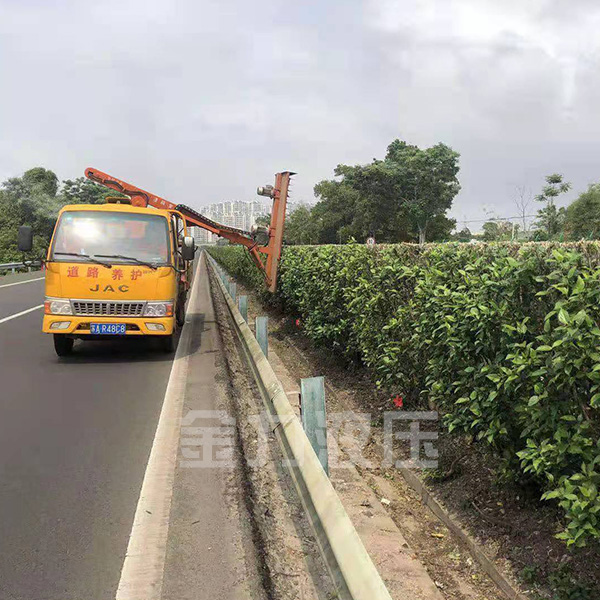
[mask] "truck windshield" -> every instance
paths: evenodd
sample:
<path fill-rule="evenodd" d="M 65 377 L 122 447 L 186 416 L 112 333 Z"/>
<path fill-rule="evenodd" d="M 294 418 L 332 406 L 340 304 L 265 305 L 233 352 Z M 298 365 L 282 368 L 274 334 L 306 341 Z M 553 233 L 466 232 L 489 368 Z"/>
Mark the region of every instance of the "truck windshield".
<path fill-rule="evenodd" d="M 142 261 L 153 264 L 169 264 L 169 254 L 168 222 L 164 217 L 157 215 L 99 211 L 70 211 L 62 214 L 58 222 L 51 253 L 51 260 L 59 262 L 84 262 L 90 259 L 85 256 L 106 255 L 119 256 L 120 260 L 115 262 Z"/>

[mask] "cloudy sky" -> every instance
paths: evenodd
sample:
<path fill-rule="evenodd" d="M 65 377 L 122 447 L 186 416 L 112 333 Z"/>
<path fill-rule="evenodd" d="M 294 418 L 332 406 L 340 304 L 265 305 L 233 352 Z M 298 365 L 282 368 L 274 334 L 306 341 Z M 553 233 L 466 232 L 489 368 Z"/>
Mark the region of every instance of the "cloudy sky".
<path fill-rule="evenodd" d="M 514 190 L 521 185 L 537 193 L 547 173 L 561 172 L 574 184 L 570 199 L 600 177 L 600 4 L 595 0 L 191 0 L 0 0 L 0 180 L 38 165 L 53 169 L 62 179 L 79 176 L 91 165 L 173 200 L 197 206 L 228 199 L 251 199 L 256 185 L 270 182 L 277 169 L 297 170 L 292 199 L 311 201 L 314 183 L 330 176 L 337 163 L 361 163 L 384 155 L 387 144 L 397 137 L 424 147 L 443 141 L 461 153 L 461 190 L 451 213 L 460 220 L 515 215 Z"/>

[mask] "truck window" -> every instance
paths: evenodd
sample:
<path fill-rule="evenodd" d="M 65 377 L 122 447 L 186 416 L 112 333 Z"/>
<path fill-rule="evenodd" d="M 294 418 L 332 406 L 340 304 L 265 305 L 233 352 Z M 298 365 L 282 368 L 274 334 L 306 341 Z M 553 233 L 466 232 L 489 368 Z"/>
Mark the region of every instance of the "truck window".
<path fill-rule="evenodd" d="M 57 224 L 52 247 L 51 260 L 59 262 L 85 261 L 85 257 L 63 256 L 60 252 L 92 255 L 121 255 L 156 264 L 169 264 L 169 243 L 168 222 L 163 216 L 131 213 L 98 211 L 69 211 L 62 214 Z"/>

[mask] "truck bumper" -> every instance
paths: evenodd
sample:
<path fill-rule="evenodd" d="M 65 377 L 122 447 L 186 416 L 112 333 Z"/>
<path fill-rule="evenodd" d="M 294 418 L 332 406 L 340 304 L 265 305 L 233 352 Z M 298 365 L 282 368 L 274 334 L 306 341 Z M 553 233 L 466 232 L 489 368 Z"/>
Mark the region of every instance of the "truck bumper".
<path fill-rule="evenodd" d="M 50 334 L 59 334 L 84 337 L 91 336 L 90 329 L 90 323 L 126 323 L 126 336 L 159 335 L 170 335 L 174 332 L 175 317 L 157 318 L 145 318 L 141 317 L 129 318 L 107 317 L 87 317 L 60 315 L 44 315 L 42 332 Z M 112 335 L 101 336 L 93 335 L 94 338 L 104 337 L 109 338 L 120 337 Z"/>

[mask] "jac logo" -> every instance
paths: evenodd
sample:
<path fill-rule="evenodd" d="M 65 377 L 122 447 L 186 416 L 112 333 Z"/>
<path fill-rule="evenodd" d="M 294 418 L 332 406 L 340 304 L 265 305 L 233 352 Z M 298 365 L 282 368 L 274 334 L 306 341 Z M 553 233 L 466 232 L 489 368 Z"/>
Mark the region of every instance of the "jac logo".
<path fill-rule="evenodd" d="M 89 288 L 91 292 L 100 292 L 98 291 L 107 292 L 116 292 L 115 288 L 111 285 L 107 285 L 103 288 L 101 290 L 99 284 L 97 284 L 93 287 Z M 121 285 L 116 288 L 120 292 L 125 293 L 129 291 L 129 285 Z"/>

